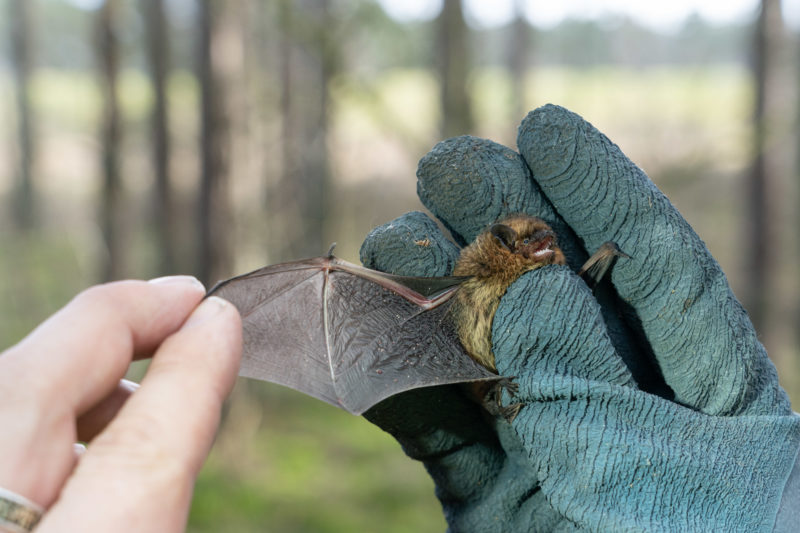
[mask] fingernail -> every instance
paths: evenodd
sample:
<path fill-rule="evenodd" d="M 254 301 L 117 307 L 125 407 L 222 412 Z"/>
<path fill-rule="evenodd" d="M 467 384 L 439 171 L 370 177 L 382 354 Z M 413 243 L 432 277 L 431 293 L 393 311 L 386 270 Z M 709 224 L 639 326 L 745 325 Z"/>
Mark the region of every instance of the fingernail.
<path fill-rule="evenodd" d="M 87 451 L 87 449 L 85 445 L 80 443 L 74 443 L 73 446 L 73 450 L 76 456 L 80 457 L 81 456 Z"/>
<path fill-rule="evenodd" d="M 215 296 L 211 296 L 204 299 L 192 313 L 183 326 L 193 326 L 206 321 L 215 317 L 226 307 L 230 304 L 223 299 Z"/>
<path fill-rule="evenodd" d="M 149 283 L 158 284 L 169 284 L 178 283 L 191 284 L 196 286 L 200 288 L 205 292 L 205 287 L 198 279 L 193 276 L 187 275 L 174 275 L 170 276 L 165 276 L 156 278 L 149 280 Z"/>
<path fill-rule="evenodd" d="M 130 392 L 132 393 L 138 390 L 140 386 L 138 383 L 125 379 L 121 379 L 120 382 L 120 386 L 126 389 Z"/>

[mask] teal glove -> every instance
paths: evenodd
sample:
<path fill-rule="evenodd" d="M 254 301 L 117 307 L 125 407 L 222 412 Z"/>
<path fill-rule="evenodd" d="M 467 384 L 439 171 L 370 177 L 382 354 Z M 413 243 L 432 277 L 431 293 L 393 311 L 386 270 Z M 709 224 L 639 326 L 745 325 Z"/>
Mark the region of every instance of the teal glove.
<path fill-rule="evenodd" d="M 441 220 L 460 244 L 471 241 L 480 230 L 507 214 L 522 212 L 542 217 L 551 224 L 573 269 L 605 241 L 614 241 L 633 258 L 619 261 L 612 272 L 613 288 L 600 289 L 595 296 L 567 267 L 551 266 L 527 273 L 511 286 L 497 311 L 492 334 L 498 372 L 514 378 L 520 387 L 513 401 L 525 404 L 512 423 L 489 420 L 453 386 L 402 394 L 373 408 L 365 416 L 395 436 L 409 455 L 424 462 L 436 485 L 451 531 L 617 531 L 621 530 L 716 531 L 795 530 L 800 506 L 800 418 L 792 413 L 789 402 L 744 310 L 732 295 L 723 273 L 693 230 L 654 185 L 608 139 L 574 113 L 552 105 L 530 112 L 520 127 L 518 143 L 522 156 L 491 142 L 465 136 L 440 143 L 420 162 L 418 192 L 424 204 Z M 376 269 L 411 275 L 444 275 L 450 272 L 458 251 L 422 213 L 411 213 L 373 231 L 362 246 L 362 262 Z"/>

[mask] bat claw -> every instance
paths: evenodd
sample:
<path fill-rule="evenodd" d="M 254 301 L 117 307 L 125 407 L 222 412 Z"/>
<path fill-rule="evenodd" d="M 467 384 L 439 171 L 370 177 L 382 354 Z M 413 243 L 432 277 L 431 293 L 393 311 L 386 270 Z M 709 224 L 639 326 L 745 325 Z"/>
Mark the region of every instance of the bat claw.
<path fill-rule="evenodd" d="M 494 388 L 494 392 L 499 403 L 503 389 L 506 391 L 512 396 L 516 395 L 519 389 L 519 385 L 513 381 L 514 377 L 501 377 L 496 383 Z"/>
<path fill-rule="evenodd" d="M 523 403 L 515 403 L 507 406 L 504 406 L 499 409 L 499 413 L 510 425 L 513 421 L 519 413 L 521 409 L 524 405 Z"/>
<path fill-rule="evenodd" d="M 524 404 L 519 402 L 507 405 L 507 406 L 502 405 L 502 392 L 506 390 L 511 397 L 516 396 L 519 390 L 519 384 L 513 381 L 513 377 L 503 378 L 497 383 L 494 389 L 494 393 L 496 405 L 496 410 L 495 415 L 504 419 L 509 423 L 513 422 L 520 411 Z"/>
<path fill-rule="evenodd" d="M 524 404 L 522 403 L 516 403 L 505 406 L 502 403 L 503 392 L 506 391 L 512 397 L 516 395 L 519 389 L 519 385 L 513 381 L 513 377 L 502 377 L 492 385 L 490 389 L 484 393 L 481 404 L 486 411 L 495 418 L 502 418 L 509 422 L 513 421 Z"/>

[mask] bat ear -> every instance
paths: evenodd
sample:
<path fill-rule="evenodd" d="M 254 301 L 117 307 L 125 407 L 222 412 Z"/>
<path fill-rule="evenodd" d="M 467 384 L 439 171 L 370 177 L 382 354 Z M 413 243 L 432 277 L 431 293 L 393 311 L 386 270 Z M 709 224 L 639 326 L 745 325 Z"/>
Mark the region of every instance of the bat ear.
<path fill-rule="evenodd" d="M 490 232 L 495 239 L 505 248 L 510 251 L 517 238 L 517 232 L 505 224 L 498 223 L 491 226 Z"/>

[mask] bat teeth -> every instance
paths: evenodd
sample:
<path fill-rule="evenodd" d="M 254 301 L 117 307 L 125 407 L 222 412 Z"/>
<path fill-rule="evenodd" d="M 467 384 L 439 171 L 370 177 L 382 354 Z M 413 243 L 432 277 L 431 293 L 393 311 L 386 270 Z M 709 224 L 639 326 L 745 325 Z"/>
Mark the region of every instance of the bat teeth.
<path fill-rule="evenodd" d="M 545 248 L 534 252 L 533 256 L 538 259 L 546 257 L 554 253 L 552 249 L 548 248 Z"/>

